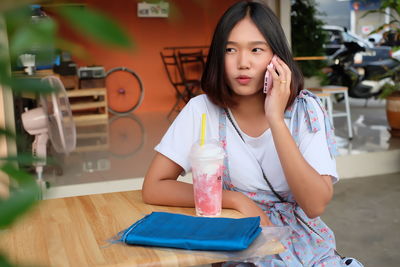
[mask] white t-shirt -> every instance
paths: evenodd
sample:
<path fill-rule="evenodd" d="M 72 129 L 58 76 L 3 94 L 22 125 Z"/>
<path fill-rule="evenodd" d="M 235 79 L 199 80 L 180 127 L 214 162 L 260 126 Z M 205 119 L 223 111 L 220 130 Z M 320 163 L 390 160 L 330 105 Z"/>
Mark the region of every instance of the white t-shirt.
<path fill-rule="evenodd" d="M 260 166 L 276 191 L 285 192 L 290 190 L 277 154 L 270 129 L 266 130 L 260 137 L 251 137 L 240 131 L 246 142 L 244 143 L 227 117 L 226 122 L 226 136 L 230 178 L 234 186 L 247 191 L 270 190 L 263 177 Z M 212 103 L 205 94 L 191 99 L 179 114 L 155 149 L 157 151 L 170 159 L 179 165 L 188 173 L 191 169 L 189 159 L 189 154 L 192 144 L 199 139 L 202 113 L 206 113 L 207 120 L 206 131 L 206 137 L 219 140 L 219 116 L 221 108 Z M 331 175 L 333 184 L 338 181 L 335 158 L 331 157 L 326 139 L 325 128 L 321 126 L 321 130 L 315 133 L 309 131 L 304 119 L 302 119 L 299 126 L 299 138 L 298 147 L 306 161 L 321 175 Z M 310 98 L 317 111 L 320 124 L 324 126 L 324 116 L 316 101 Z M 305 118 L 304 111 L 299 109 L 299 118 Z M 290 119 L 284 119 L 290 130 Z M 239 130 L 238 126 L 231 113 L 233 120 Z"/>

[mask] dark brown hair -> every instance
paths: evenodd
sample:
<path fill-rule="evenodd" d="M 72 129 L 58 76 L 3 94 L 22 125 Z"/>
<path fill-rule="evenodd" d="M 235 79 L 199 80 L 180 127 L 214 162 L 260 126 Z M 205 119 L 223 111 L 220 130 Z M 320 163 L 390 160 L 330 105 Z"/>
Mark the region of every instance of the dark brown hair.
<path fill-rule="evenodd" d="M 268 43 L 274 53 L 286 63 L 292 72 L 291 87 L 291 93 L 287 104 L 287 108 L 291 105 L 301 89 L 303 89 L 304 81 L 302 73 L 293 59 L 292 55 L 288 46 L 286 38 L 278 19 L 270 8 L 260 3 L 245 1 L 240 1 L 232 6 L 223 14 L 216 27 L 210 47 L 204 71 L 202 75 L 201 84 L 202 88 L 206 93 L 212 102 L 217 105 L 223 107 L 230 107 L 236 104 L 233 98 L 233 91 L 229 88 L 225 79 L 225 69 L 224 65 L 225 51 L 228 37 L 231 31 L 236 24 L 247 16 L 253 21 Z"/>

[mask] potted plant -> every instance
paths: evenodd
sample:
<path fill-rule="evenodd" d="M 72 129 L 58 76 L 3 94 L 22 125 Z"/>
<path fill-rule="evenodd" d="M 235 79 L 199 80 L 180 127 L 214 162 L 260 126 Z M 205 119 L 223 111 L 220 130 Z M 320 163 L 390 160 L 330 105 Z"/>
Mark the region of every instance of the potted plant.
<path fill-rule="evenodd" d="M 385 84 L 382 92 L 379 96 L 380 99 L 385 99 L 387 100 L 386 104 L 387 118 L 390 128 L 391 135 L 395 137 L 400 137 L 400 73 L 393 73 L 391 77 L 394 77 L 393 82 Z M 371 10 L 365 13 L 362 17 L 364 17 L 372 13 L 376 13 L 387 14 L 387 7 L 390 11 L 390 21 L 381 25 L 374 30 L 370 34 L 378 33 L 385 29 L 389 29 L 388 33 L 389 32 L 395 36 L 396 45 L 399 41 L 400 42 L 399 38 L 400 34 L 400 1 L 394 0 L 383 0 L 379 9 L 375 10 Z M 393 52 L 399 49 L 399 47 L 393 47 Z"/>
<path fill-rule="evenodd" d="M 390 127 L 390 132 L 393 137 L 400 137 L 400 81 L 396 81 L 393 83 L 388 83 L 384 85 L 382 93 L 379 96 L 380 99 L 386 99 L 386 111 L 388 123 Z"/>

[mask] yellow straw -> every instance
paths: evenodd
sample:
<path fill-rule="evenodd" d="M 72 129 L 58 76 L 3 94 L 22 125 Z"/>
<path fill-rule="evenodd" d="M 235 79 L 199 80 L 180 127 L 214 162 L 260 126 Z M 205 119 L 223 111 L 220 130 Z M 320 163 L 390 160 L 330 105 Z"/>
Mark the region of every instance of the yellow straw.
<path fill-rule="evenodd" d="M 205 139 L 206 125 L 206 115 L 204 112 L 202 115 L 201 127 L 200 142 L 200 146 L 203 146 L 204 144 Z"/>

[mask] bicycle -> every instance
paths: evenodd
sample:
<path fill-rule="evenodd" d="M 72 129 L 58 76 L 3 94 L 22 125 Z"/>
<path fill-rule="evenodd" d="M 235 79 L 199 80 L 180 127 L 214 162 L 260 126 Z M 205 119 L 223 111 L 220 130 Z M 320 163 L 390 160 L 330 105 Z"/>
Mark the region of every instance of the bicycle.
<path fill-rule="evenodd" d="M 108 108 L 109 112 L 115 115 L 125 115 L 129 114 L 138 108 L 141 104 L 143 100 L 144 96 L 144 89 L 143 84 L 138 74 L 136 74 L 133 70 L 123 67 L 117 67 L 109 70 L 106 74 L 106 84 L 108 99 Z"/>

